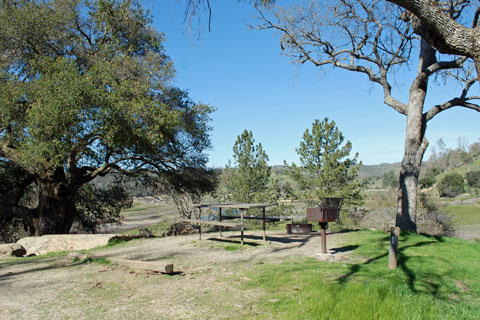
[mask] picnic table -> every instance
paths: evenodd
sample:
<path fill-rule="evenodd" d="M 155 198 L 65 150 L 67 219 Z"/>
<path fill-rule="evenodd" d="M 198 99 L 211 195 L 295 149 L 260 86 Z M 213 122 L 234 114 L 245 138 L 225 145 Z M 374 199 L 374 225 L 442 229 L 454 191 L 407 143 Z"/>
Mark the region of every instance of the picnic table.
<path fill-rule="evenodd" d="M 199 212 L 199 219 L 191 219 L 183 220 L 186 222 L 199 224 L 199 234 L 201 240 L 201 224 L 220 226 L 220 236 L 222 236 L 222 227 L 231 228 L 240 228 L 241 234 L 241 244 L 244 245 L 244 220 L 249 219 L 259 219 L 263 221 L 263 240 L 266 241 L 266 232 L 265 223 L 267 222 L 278 221 L 283 218 L 278 218 L 266 217 L 266 208 L 269 207 L 279 205 L 276 203 L 229 203 L 225 204 L 217 203 L 203 203 L 199 204 L 194 204 L 194 207 L 198 208 Z M 219 211 L 219 221 L 202 220 L 202 208 L 217 208 Z M 222 209 L 240 209 L 240 216 L 222 216 Z M 253 209 L 256 208 L 262 209 L 262 217 L 250 216 L 245 216 L 245 214 L 249 209 Z M 225 219 L 229 220 L 236 219 L 240 219 L 240 223 L 224 222 Z"/>

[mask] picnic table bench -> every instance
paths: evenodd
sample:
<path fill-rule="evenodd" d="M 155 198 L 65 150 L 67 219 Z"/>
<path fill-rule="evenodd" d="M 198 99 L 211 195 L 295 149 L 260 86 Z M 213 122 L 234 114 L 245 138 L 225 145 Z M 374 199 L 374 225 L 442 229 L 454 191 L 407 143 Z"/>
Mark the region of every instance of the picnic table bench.
<path fill-rule="evenodd" d="M 265 221 L 278 221 L 273 218 L 269 218 L 265 216 L 265 212 L 267 207 L 279 205 L 276 203 L 258 203 L 254 204 L 242 203 L 230 203 L 226 204 L 210 203 L 206 203 L 202 204 L 194 204 L 194 207 L 197 207 L 199 211 L 199 220 L 191 219 L 185 220 L 186 222 L 195 223 L 199 225 L 199 234 L 201 239 L 201 224 L 220 226 L 220 236 L 222 236 L 222 227 L 231 228 L 240 228 L 241 234 L 241 244 L 244 245 L 244 219 L 261 219 L 263 222 L 263 240 L 266 241 L 266 234 Z M 202 214 L 202 208 L 219 208 L 219 221 L 205 220 L 201 220 Z M 257 208 L 262 209 L 262 217 L 246 217 L 243 211 L 247 211 L 253 208 Z M 240 216 L 222 216 L 222 209 L 240 209 Z M 240 219 L 240 223 L 236 223 L 224 222 L 222 220 L 223 218 L 228 219 Z"/>

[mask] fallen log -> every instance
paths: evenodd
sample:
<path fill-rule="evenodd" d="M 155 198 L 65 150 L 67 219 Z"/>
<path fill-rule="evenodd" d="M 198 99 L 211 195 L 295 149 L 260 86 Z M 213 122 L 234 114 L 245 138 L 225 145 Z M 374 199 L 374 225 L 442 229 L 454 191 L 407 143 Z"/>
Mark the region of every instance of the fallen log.
<path fill-rule="evenodd" d="M 173 274 L 173 264 L 169 263 L 156 262 L 144 261 L 134 260 L 119 258 L 113 258 L 109 257 L 107 258 L 110 262 L 129 267 L 135 269 L 145 270 L 160 273 Z"/>

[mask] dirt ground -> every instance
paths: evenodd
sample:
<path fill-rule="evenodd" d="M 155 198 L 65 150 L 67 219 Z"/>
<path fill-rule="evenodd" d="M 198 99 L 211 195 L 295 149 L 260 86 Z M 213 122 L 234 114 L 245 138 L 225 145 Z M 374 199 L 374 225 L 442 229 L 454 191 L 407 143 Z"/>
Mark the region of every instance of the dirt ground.
<path fill-rule="evenodd" d="M 349 262 L 348 252 L 342 252 L 342 233 L 329 233 L 327 240 L 330 255 L 320 255 L 321 241 L 319 232 L 308 235 L 288 235 L 281 231 L 268 232 L 267 244 L 262 241 L 261 232 L 247 231 L 245 248 L 238 248 L 239 232 L 224 233 L 224 238 L 219 238 L 217 233 L 204 234 L 200 242 L 197 235 L 135 240 L 115 246 L 91 251 L 97 256 L 116 257 L 148 261 L 157 261 L 174 263 L 175 275 L 153 274 L 113 264 L 89 263 L 74 262 L 64 256 L 33 259 L 0 260 L 0 319 L 223 319 L 269 317 L 262 314 L 257 305 L 258 298 L 264 294 L 261 289 L 250 289 L 240 288 L 241 284 L 250 281 L 245 274 L 263 263 L 270 262 L 274 263 L 305 256 L 344 262 Z"/>

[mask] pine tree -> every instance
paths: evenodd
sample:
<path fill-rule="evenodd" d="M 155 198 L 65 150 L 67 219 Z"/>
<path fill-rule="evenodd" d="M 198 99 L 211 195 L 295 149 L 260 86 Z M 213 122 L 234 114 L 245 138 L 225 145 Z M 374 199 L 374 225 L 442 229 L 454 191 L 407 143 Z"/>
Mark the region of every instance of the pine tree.
<path fill-rule="evenodd" d="M 262 193 L 266 190 L 271 172 L 271 168 L 268 165 L 268 157 L 261 144 L 256 144 L 251 131 L 244 130 L 242 134 L 238 136 L 233 148 L 233 156 L 234 162 L 233 166 L 229 163 L 226 167 L 226 172 L 228 177 L 227 188 L 231 200 L 243 202 L 253 202 L 262 199 Z"/>
<path fill-rule="evenodd" d="M 352 144 L 348 141 L 344 144 L 344 136 L 336 126 L 334 121 L 330 121 L 326 117 L 323 121 L 315 120 L 312 126 L 311 132 L 307 129 L 303 135 L 303 139 L 296 151 L 299 156 L 300 167 L 293 163 L 290 167 L 285 163 L 288 168 L 288 174 L 296 181 L 299 186 L 300 191 L 299 198 L 312 206 L 318 206 L 326 197 L 338 197 L 343 198 L 343 203 L 347 205 L 358 203 L 361 199 L 361 186 L 357 178 L 358 171 L 360 166 L 357 162 L 358 153 L 352 158 L 348 158 L 352 149 Z"/>

